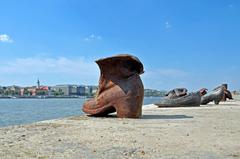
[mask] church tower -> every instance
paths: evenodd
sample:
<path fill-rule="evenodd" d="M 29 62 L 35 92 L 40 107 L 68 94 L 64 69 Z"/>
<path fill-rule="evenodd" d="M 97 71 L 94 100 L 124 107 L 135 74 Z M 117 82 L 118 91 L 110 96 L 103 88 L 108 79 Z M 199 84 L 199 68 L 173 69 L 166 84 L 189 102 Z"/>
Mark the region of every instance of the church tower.
<path fill-rule="evenodd" d="M 38 77 L 37 83 L 37 87 L 39 90 L 40 86 L 40 81 Z"/>

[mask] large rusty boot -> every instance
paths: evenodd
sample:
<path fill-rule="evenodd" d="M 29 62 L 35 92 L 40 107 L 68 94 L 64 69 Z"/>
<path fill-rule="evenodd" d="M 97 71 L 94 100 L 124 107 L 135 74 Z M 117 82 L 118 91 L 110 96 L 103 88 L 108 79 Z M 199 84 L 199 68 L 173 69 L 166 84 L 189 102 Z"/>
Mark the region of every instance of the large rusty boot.
<path fill-rule="evenodd" d="M 139 59 L 133 56 L 125 54 L 120 54 L 122 55 L 117 55 L 112 57 L 104 58 L 96 61 L 100 69 L 100 75 L 99 86 L 97 94 L 95 98 L 84 103 L 82 110 L 86 113 L 95 116 L 105 116 L 110 113 L 117 112 L 117 117 L 122 118 L 139 118 L 142 114 L 142 107 L 144 92 L 144 88 L 141 80 L 139 75 L 143 73 L 143 66 Z"/>

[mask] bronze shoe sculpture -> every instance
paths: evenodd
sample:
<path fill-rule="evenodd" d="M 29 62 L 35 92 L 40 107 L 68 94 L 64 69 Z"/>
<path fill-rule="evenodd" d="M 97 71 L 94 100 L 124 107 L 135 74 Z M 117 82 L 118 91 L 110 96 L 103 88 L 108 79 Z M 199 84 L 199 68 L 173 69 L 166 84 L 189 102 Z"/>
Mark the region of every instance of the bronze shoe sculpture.
<path fill-rule="evenodd" d="M 213 89 L 215 90 L 219 89 L 221 87 L 223 87 L 224 91 L 224 94 L 222 99 L 220 100 L 222 101 L 226 101 L 228 99 L 232 100 L 233 98 L 231 93 L 228 89 L 228 85 L 226 84 L 222 84 L 222 85 L 217 87 L 217 88 Z"/>
<path fill-rule="evenodd" d="M 214 90 L 210 92 L 203 96 L 202 95 L 201 101 L 201 105 L 205 105 L 213 101 L 217 106 L 222 99 L 223 99 L 224 95 L 224 88 L 225 87 L 221 86 L 214 89 Z"/>
<path fill-rule="evenodd" d="M 137 118 L 141 117 L 142 113 L 142 106 L 144 94 L 144 87 L 140 77 L 140 74 L 144 73 L 142 64 L 138 58 L 131 55 L 126 54 L 118 55 L 106 58 L 100 59 L 96 61 L 100 69 L 100 77 L 99 82 L 98 91 L 95 98 L 85 102 L 83 106 L 82 110 L 86 113 L 93 116 L 106 116 L 110 113 L 117 112 L 117 117 L 122 118 Z"/>
<path fill-rule="evenodd" d="M 164 98 L 162 99 L 157 103 L 154 104 L 161 108 L 162 107 L 191 107 L 200 106 L 201 98 L 201 96 L 205 95 L 207 89 L 203 88 L 200 90 L 196 92 L 191 93 L 187 93 L 187 89 L 185 88 L 177 88 L 168 92 Z"/>
<path fill-rule="evenodd" d="M 227 97 L 229 99 L 233 99 L 232 96 L 231 92 L 228 90 L 227 89 L 227 84 L 222 84 L 222 85 L 217 87 L 210 92 L 203 96 L 201 100 L 201 104 L 204 105 L 208 104 L 210 102 L 215 101 L 213 102 L 217 105 L 222 101 L 226 101 Z"/>

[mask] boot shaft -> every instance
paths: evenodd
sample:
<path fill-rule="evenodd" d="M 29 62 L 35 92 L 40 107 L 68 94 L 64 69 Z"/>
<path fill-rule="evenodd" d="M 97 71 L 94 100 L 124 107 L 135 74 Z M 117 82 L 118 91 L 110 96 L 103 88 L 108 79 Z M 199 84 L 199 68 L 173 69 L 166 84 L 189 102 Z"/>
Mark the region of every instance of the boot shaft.
<path fill-rule="evenodd" d="M 143 70 L 143 66 L 139 59 L 133 56 L 124 54 L 120 54 L 122 55 L 118 55 L 111 57 L 100 59 L 96 61 L 100 69 L 100 73 L 99 84 L 98 94 L 99 94 L 105 90 L 110 88 L 114 86 L 115 85 L 128 85 L 129 79 L 133 76 L 138 76 L 144 72 Z M 139 77 L 140 82 L 141 84 L 141 80 Z"/>

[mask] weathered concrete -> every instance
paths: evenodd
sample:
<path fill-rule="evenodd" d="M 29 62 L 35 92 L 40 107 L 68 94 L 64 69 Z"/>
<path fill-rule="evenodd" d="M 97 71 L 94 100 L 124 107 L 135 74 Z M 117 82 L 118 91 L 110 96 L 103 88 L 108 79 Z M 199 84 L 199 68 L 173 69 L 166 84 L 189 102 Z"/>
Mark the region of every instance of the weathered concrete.
<path fill-rule="evenodd" d="M 144 108 L 143 113 L 143 119 L 98 118 L 83 116 L 54 120 L 40 122 L 29 125 L 21 126 L 8 127 L 0 129 L 0 158 L 43 158 L 90 158 L 157 158 L 173 158 L 192 159 L 196 158 L 213 159 L 240 158 L 240 119 L 240 101 L 236 101 L 221 103 L 217 106 L 212 104 L 203 107 L 185 108 L 157 108 L 154 104 Z"/>

